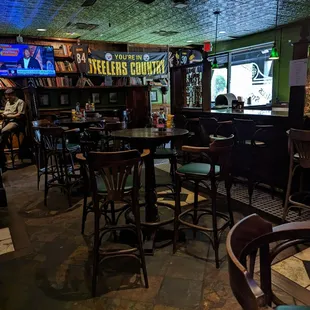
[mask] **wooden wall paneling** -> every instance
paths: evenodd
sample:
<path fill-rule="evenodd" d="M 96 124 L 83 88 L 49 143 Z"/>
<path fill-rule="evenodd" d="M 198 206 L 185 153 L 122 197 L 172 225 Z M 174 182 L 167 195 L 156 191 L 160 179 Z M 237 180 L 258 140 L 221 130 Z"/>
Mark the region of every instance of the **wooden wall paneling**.
<path fill-rule="evenodd" d="M 304 108 L 306 97 L 306 90 L 305 86 L 292 86 L 290 88 L 289 111 L 289 122 L 291 128 L 302 128 L 303 124 L 304 116 Z M 309 23 L 305 21 L 302 25 L 300 35 L 301 38 L 299 42 L 295 43 L 293 49 L 293 60 L 304 59 L 308 57 L 309 40 Z"/>

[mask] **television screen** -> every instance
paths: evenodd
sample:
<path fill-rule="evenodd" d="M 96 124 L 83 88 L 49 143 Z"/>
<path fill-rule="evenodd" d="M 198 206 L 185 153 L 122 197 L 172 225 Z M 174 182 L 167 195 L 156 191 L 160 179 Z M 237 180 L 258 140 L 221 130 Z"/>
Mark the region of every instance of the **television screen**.
<path fill-rule="evenodd" d="M 42 46 L 22 44 L 0 44 L 0 77 L 52 77 L 56 75 L 55 69 L 54 56 L 54 52 L 53 47 L 49 46 Z"/>

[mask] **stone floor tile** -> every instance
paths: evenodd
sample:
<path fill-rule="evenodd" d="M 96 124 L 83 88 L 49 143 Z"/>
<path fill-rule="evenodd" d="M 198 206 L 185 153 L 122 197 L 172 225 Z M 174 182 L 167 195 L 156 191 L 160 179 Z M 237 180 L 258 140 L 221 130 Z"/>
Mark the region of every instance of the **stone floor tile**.
<path fill-rule="evenodd" d="M 152 310 L 179 310 L 179 308 L 172 307 L 168 306 L 160 305 L 155 305 L 154 309 Z"/>
<path fill-rule="evenodd" d="M 169 306 L 181 308 L 186 308 L 186 307 L 190 308 L 199 307 L 201 297 L 202 281 L 197 281 L 184 279 L 180 279 L 167 277 L 164 280 L 158 296 L 156 300 L 156 303 Z"/>
<path fill-rule="evenodd" d="M 192 257 L 188 258 L 175 256 L 172 256 L 169 261 L 169 264 L 166 275 L 169 277 L 176 278 L 187 279 L 198 280 L 202 281 L 203 279 L 205 267 L 205 262 L 201 260 Z"/>
<path fill-rule="evenodd" d="M 10 231 L 8 227 L 0 229 L 0 241 L 8 239 L 12 238 L 11 237 Z"/>
<path fill-rule="evenodd" d="M 155 299 L 160 289 L 164 277 L 156 276 L 148 276 L 149 284 L 149 288 L 145 288 L 143 282 L 134 275 L 129 281 L 127 280 L 123 281 L 122 286 L 116 291 L 109 292 L 104 296 L 109 297 L 118 298 L 127 300 L 143 302 L 153 302 Z"/>

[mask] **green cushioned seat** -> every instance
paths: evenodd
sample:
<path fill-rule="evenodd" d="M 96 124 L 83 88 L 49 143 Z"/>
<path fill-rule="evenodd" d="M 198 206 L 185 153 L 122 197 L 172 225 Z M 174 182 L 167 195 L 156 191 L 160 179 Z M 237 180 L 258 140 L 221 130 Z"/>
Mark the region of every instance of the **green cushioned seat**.
<path fill-rule="evenodd" d="M 171 149 L 161 148 L 162 149 L 157 149 L 154 155 L 155 158 L 167 158 L 173 156 L 177 156 L 177 151 L 175 149 Z"/>
<path fill-rule="evenodd" d="M 69 152 L 76 152 L 80 150 L 80 146 L 78 144 L 68 143 L 67 142 L 66 146 Z M 60 150 L 62 149 L 62 144 L 57 144 L 57 149 Z"/>
<path fill-rule="evenodd" d="M 208 175 L 210 172 L 211 166 L 210 164 L 202 163 L 188 163 L 190 164 L 186 164 L 178 169 L 177 172 L 181 173 L 182 174 L 189 174 L 204 175 Z M 220 166 L 216 165 L 215 166 L 215 172 L 216 174 L 220 173 Z"/>
<path fill-rule="evenodd" d="M 281 305 L 283 306 L 279 306 L 274 309 L 277 310 L 310 310 L 310 307 L 309 306 L 305 306 L 289 305 Z"/>
<path fill-rule="evenodd" d="M 98 176 L 97 179 L 97 184 L 98 192 L 102 193 L 106 193 L 107 191 L 106 186 L 102 177 L 100 176 Z M 133 175 L 131 174 L 132 175 L 128 175 L 125 186 L 125 191 L 128 191 L 132 189 L 133 187 Z"/>

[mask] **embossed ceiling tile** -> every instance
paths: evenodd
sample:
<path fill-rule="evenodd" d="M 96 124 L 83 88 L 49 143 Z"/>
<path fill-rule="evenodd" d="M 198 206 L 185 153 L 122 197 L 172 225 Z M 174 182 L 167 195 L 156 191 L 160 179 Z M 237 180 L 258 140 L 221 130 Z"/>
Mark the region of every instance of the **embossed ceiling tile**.
<path fill-rule="evenodd" d="M 176 45 L 186 45 L 188 40 L 192 40 L 196 43 L 201 43 L 205 40 L 214 40 L 215 32 L 215 18 L 212 11 L 218 10 L 222 12 L 219 18 L 219 29 L 227 33 L 219 36 L 219 40 L 227 40 L 231 36 L 241 36 L 274 28 L 276 12 L 277 0 L 188 0 L 188 7 L 183 9 L 172 7 L 173 0 L 156 0 L 149 5 L 144 4 L 137 0 L 99 0 L 91 7 L 80 7 L 84 0 L 40 0 L 32 1 L 20 0 L 16 1 L 2 0 L 2 22 L 0 22 L 0 33 L 37 35 L 73 37 L 81 36 L 81 39 L 103 40 L 121 42 L 150 43 Z M 280 0 L 279 24 L 281 25 L 296 21 L 310 16 L 310 0 Z M 76 29 L 75 23 L 86 23 L 100 25 L 92 31 Z M 48 32 L 41 34 L 37 33 L 36 28 L 47 28 Z M 67 34 L 75 32 L 73 36 Z M 67 23 L 72 23 L 68 28 Z"/>

